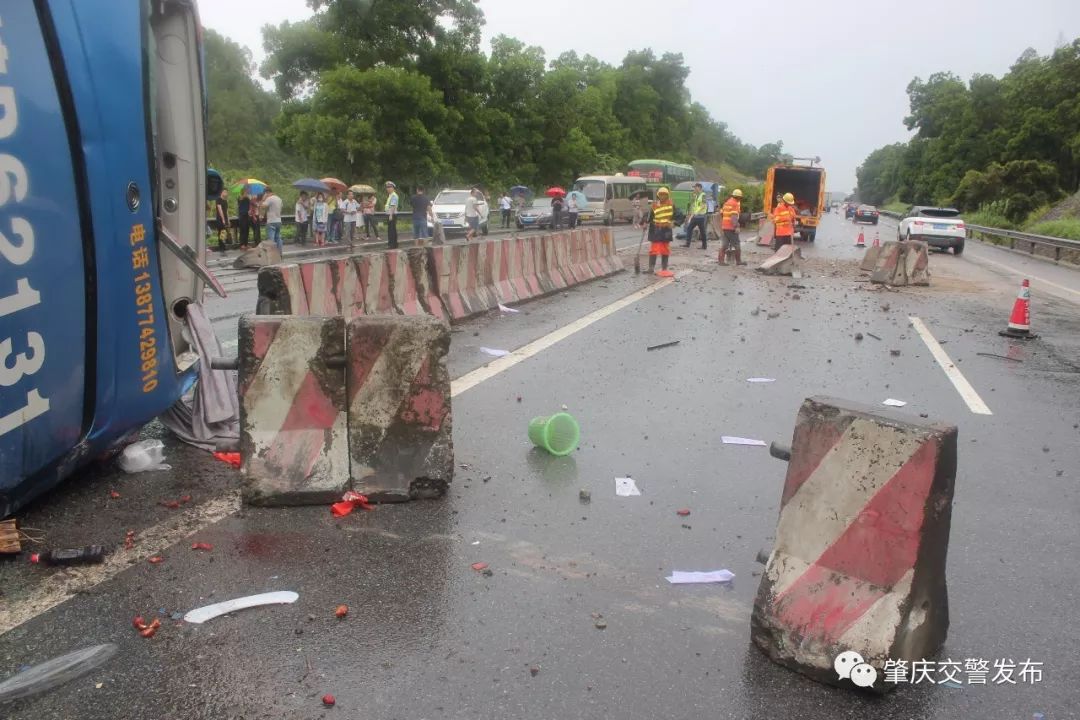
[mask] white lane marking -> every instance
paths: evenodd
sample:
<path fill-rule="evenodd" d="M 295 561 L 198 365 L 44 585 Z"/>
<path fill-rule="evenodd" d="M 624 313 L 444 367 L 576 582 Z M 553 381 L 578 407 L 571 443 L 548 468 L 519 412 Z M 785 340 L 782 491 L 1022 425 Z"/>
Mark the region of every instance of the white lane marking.
<path fill-rule="evenodd" d="M 992 415 L 991 411 L 965 377 L 954 364 L 941 346 L 920 318 L 913 316 L 909 316 L 909 320 L 926 345 L 931 353 L 973 414 Z"/>
<path fill-rule="evenodd" d="M 452 381 L 451 386 L 451 398 L 460 394 L 534 356 L 600 320 L 607 317 L 668 286 L 678 279 L 694 271 L 689 269 L 681 271 L 673 278 L 666 279 L 651 285 L 597 310 L 513 351 L 509 355 L 497 359 Z"/>
<path fill-rule="evenodd" d="M 108 554 L 104 564 L 58 570 L 25 596 L 10 598 L 0 609 L 0 636 L 5 633 L 66 601 L 74 596 L 110 579 L 132 566 L 130 560 L 141 562 L 154 555 L 160 554 L 181 540 L 240 510 L 240 493 L 232 492 L 226 495 L 212 499 L 181 512 L 175 512 L 166 520 L 136 534 L 135 547 L 131 550 L 117 549 Z"/>
<path fill-rule="evenodd" d="M 1058 290 L 1080 298 L 1080 291 L 1074 290 L 1031 274 L 1024 270 L 1019 270 L 1002 263 L 972 254 L 972 256 L 967 256 L 973 262 L 978 264 L 983 263 L 990 264 L 999 267 L 1016 276 L 1029 279 L 1033 285 L 1037 284 L 1054 288 Z"/>

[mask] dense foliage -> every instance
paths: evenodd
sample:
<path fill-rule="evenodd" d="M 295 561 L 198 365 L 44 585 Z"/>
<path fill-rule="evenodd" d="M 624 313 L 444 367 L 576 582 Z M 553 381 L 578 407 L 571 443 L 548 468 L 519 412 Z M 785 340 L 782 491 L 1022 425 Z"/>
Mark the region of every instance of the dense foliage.
<path fill-rule="evenodd" d="M 689 71 L 679 54 L 656 55 L 650 50 L 632 51 L 618 67 L 570 51 L 548 62 L 543 50 L 502 35 L 494 38 L 489 56 L 480 50 L 482 11 L 470 0 L 308 0 L 314 15 L 306 21 L 266 28 L 264 75 L 273 80 L 283 105 L 274 122 L 276 138 L 284 148 L 327 173 L 350 181 L 392 179 L 404 184 L 477 182 L 489 185 L 566 183 L 583 173 L 625 171 L 627 162 L 638 157 L 663 157 L 676 161 L 731 168 L 745 176 L 759 177 L 783 150 L 779 142 L 756 148 L 742 142 L 691 98 L 685 84 Z"/>
<path fill-rule="evenodd" d="M 904 121 L 907 128 L 916 132 L 910 142 L 886 146 L 871 153 L 857 171 L 860 200 L 881 205 L 892 197 L 913 204 L 954 204 L 967 211 L 990 206 L 1013 222 L 1080 187 L 1080 39 L 1044 57 L 1029 48 L 1002 78 L 977 74 L 967 84 L 951 73 L 936 73 L 924 81 L 916 77 L 909 85 L 910 114 Z"/>

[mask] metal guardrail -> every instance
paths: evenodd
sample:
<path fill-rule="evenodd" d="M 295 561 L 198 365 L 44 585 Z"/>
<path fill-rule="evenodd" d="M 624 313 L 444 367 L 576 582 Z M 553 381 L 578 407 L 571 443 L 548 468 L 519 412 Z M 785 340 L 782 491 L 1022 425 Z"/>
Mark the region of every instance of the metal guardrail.
<path fill-rule="evenodd" d="M 969 239 L 981 239 L 975 237 L 976 234 L 1002 238 L 1008 240 L 1009 249 L 1017 250 L 1017 243 L 1026 243 L 1028 253 L 1034 255 L 1037 247 L 1048 247 L 1054 249 L 1054 262 L 1060 262 L 1062 250 L 1070 250 L 1080 252 L 1080 241 L 1037 234 L 1007 229 L 966 224 L 966 234 Z M 902 218 L 901 214 L 879 209 L 879 214 L 898 220 Z"/>

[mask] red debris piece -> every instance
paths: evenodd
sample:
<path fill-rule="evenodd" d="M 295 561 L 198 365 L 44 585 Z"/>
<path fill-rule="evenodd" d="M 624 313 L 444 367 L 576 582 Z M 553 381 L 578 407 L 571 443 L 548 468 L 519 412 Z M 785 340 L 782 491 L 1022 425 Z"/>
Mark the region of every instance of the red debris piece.
<path fill-rule="evenodd" d="M 211 543 L 201 542 L 196 542 L 191 545 L 191 550 L 199 550 L 208 552 L 213 550 L 213 546 Z"/>
<path fill-rule="evenodd" d="M 683 517 L 688 516 L 692 513 L 689 509 L 683 508 L 685 509 L 680 509 L 676 511 L 678 515 Z"/>
<path fill-rule="evenodd" d="M 239 452 L 214 452 L 213 456 L 217 459 L 231 465 L 235 468 L 239 469 L 241 465 L 241 457 Z"/>
<path fill-rule="evenodd" d="M 192 501 L 192 496 L 190 495 L 185 495 L 180 498 L 179 503 L 184 504 L 188 503 Z"/>
<path fill-rule="evenodd" d="M 134 548 L 135 530 L 129 530 L 125 533 L 124 546 L 124 550 L 130 550 Z"/>
<path fill-rule="evenodd" d="M 335 517 L 343 517 L 351 513 L 356 507 L 360 507 L 366 510 L 373 510 L 374 508 L 368 501 L 367 497 L 354 491 L 348 491 L 342 496 L 342 501 L 331 505 L 331 511 Z"/>
<path fill-rule="evenodd" d="M 333 707 L 336 703 L 335 697 L 331 694 L 325 694 L 321 699 L 324 706 L 329 707 Z"/>
<path fill-rule="evenodd" d="M 150 623 L 148 625 L 140 615 L 133 619 L 133 625 L 142 637 L 147 638 L 152 638 L 161 625 L 160 620 L 156 618 Z"/>
<path fill-rule="evenodd" d="M 173 509 L 178 509 L 180 506 L 180 502 L 176 500 L 163 500 L 158 503 L 166 508 Z"/>
<path fill-rule="evenodd" d="M 471 568 L 475 571 L 482 571 L 488 568 L 488 563 L 484 562 L 476 562 L 471 565 Z"/>
<path fill-rule="evenodd" d="M 337 607 L 335 611 L 335 616 L 340 619 L 344 618 L 347 616 L 349 609 L 347 605 L 342 604 Z"/>
<path fill-rule="evenodd" d="M 110 491 L 110 498 L 115 499 L 119 499 L 121 498 L 121 494 L 115 490 L 111 490 L 113 491 Z"/>
<path fill-rule="evenodd" d="M 163 557 L 159 555 L 148 557 L 148 562 L 152 564 L 158 564 L 164 561 Z"/>

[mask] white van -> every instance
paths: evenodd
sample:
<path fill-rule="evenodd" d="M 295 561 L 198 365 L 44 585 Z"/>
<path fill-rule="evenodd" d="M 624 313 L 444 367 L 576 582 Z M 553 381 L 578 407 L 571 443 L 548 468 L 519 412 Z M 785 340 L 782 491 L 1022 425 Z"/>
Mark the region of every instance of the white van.
<path fill-rule="evenodd" d="M 444 231 L 463 231 L 467 229 L 464 213 L 466 200 L 470 193 L 470 189 L 445 189 L 438 193 L 432 202 L 432 211 L 442 226 Z M 488 218 L 490 209 L 486 200 L 481 198 L 478 204 L 478 210 L 480 214 L 480 232 L 484 235 L 488 235 Z"/>
<path fill-rule="evenodd" d="M 617 220 L 633 221 L 634 213 L 631 197 L 634 193 L 646 191 L 646 183 L 644 178 L 619 175 L 603 175 L 585 176 L 577 179 L 572 189 L 583 193 L 589 202 L 588 210 L 582 209 L 582 220 L 586 219 L 585 214 L 592 218 L 600 218 L 605 225 L 613 225 Z M 642 206 L 647 208 L 647 203 Z"/>

